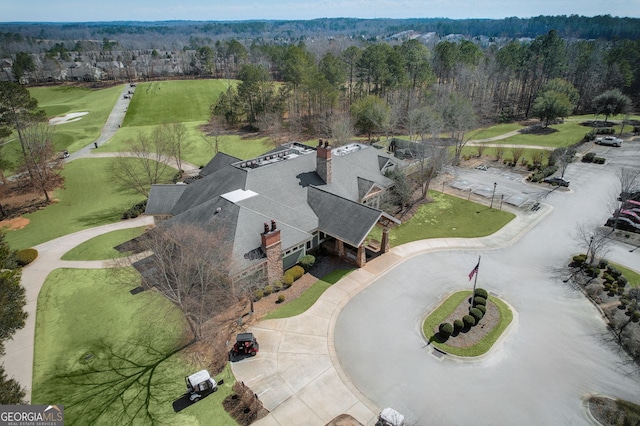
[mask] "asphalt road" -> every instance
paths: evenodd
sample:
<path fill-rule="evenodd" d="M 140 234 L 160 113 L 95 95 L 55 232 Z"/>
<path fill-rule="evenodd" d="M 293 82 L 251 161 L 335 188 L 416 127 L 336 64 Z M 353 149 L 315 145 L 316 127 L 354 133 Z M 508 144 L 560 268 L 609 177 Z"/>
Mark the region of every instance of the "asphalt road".
<path fill-rule="evenodd" d="M 335 346 L 340 364 L 354 384 L 379 407 L 391 406 L 405 414 L 409 424 L 422 425 L 480 424 L 559 425 L 589 424 L 581 398 L 590 393 L 599 393 L 639 402 L 640 379 L 615 345 L 605 342 L 609 336 L 600 313 L 581 293 L 563 282 L 558 270 L 572 254 L 583 251 L 574 237 L 577 223 L 602 225 L 610 213 L 610 199 L 615 192 L 617 166 L 639 166 L 640 141 L 619 148 L 595 147 L 594 151 L 610 160 L 607 166 L 578 163 L 570 165 L 565 176 L 572 183 L 569 191 L 547 192 L 543 202 L 553 205 L 553 211 L 520 240 L 508 248 L 482 251 L 454 251 L 425 254 L 409 259 L 357 295 L 345 306 L 337 320 L 335 331 Z M 477 284 L 497 294 L 514 307 L 517 314 L 511 329 L 489 354 L 478 361 L 465 362 L 435 357 L 423 338 L 420 331 L 423 318 L 450 293 L 471 286 L 467 276 L 477 261 L 478 255 L 483 255 Z M 624 244 L 609 253 L 613 260 L 640 271 L 640 249 L 632 254 Z M 491 188 L 494 176 L 479 171 L 473 175 Z M 533 193 L 538 194 L 543 187 L 531 186 Z"/>

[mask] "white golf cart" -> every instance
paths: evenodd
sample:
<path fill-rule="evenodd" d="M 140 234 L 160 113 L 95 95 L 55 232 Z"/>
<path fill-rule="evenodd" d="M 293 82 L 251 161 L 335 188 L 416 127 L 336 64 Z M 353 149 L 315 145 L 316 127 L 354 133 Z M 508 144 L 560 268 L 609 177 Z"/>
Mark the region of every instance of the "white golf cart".
<path fill-rule="evenodd" d="M 383 409 L 378 418 L 378 421 L 376 422 L 376 426 L 404 426 L 404 416 L 392 408 L 387 408 Z"/>
<path fill-rule="evenodd" d="M 217 390 L 217 384 L 215 379 L 211 378 L 209 372 L 206 370 L 202 370 L 189 376 L 185 377 L 189 397 L 192 402 L 197 402 L 203 397 Z"/>

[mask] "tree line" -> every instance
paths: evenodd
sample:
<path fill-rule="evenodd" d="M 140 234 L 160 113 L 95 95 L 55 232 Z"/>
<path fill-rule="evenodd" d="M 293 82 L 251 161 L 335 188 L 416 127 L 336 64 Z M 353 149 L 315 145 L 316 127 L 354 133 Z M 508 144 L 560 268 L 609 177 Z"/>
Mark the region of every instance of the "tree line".
<path fill-rule="evenodd" d="M 397 44 L 379 42 L 333 50 L 320 54 L 302 42 L 292 45 L 253 42 L 245 51 L 239 43 L 231 66 L 224 51 L 212 50 L 214 66 L 207 67 L 213 76 L 232 75 L 240 81 L 237 85 L 231 85 L 212 107 L 213 114 L 224 118 L 229 125 L 244 125 L 261 130 L 285 127 L 294 133 L 299 131 L 333 137 L 331 127 L 347 115 L 360 133 L 401 133 L 413 135 L 420 110 L 444 105 L 443 99 L 453 99 L 476 117 L 468 120 L 468 124 L 502 122 L 537 117 L 548 123 L 551 119 L 577 113 L 604 114 L 609 105 L 596 102 L 599 95 L 613 91 L 629 99 L 622 110 L 627 111 L 640 102 L 640 42 L 628 40 L 610 43 L 583 40 L 571 41 L 561 38 L 557 31 L 552 30 L 530 41 L 511 41 L 501 47 L 491 45 L 485 48 L 471 40 L 441 41 L 431 50 L 416 38 Z M 461 129 L 455 124 L 451 135 Z M 554 113 L 548 115 L 549 104 Z"/>

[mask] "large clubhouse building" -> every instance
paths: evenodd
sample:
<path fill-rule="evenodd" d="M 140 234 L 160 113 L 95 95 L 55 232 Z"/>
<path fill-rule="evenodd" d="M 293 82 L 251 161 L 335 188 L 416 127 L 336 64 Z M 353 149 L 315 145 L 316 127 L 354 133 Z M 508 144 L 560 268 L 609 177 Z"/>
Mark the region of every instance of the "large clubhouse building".
<path fill-rule="evenodd" d="M 145 213 L 156 217 L 157 227 L 164 227 L 184 224 L 198 227 L 208 232 L 217 233 L 223 232 L 232 250 L 232 266 L 229 275 L 234 280 L 260 272 L 269 283 L 282 277 L 283 271 L 296 264 L 299 258 L 322 244 L 330 245 L 337 255 L 351 260 L 361 267 L 367 262 L 366 238 L 376 224 L 384 229 L 379 251 L 388 251 L 388 228 L 400 222 L 380 210 L 382 197 L 393 185 L 393 181 L 384 174 L 401 164 L 399 160 L 371 146 L 356 143 L 334 148 L 321 140 L 316 148 L 292 142 L 251 160 L 241 160 L 222 153 L 217 154 L 200 172 L 200 178 L 189 184 L 159 185 L 152 186 Z"/>

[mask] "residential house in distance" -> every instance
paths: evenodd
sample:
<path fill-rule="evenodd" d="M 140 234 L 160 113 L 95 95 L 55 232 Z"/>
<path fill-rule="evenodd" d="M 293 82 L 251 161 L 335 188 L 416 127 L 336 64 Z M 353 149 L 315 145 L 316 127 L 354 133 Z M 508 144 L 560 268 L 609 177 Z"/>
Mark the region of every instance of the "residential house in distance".
<path fill-rule="evenodd" d="M 328 244 L 335 253 L 361 267 L 367 260 L 366 237 L 375 226 L 383 227 L 383 236 L 379 250 L 385 252 L 389 249 L 388 229 L 400 222 L 379 209 L 382 197 L 393 185 L 393 181 L 384 174 L 398 166 L 401 161 L 371 146 L 356 143 L 334 148 L 321 140 L 316 148 L 296 143 L 287 144 L 251 160 L 241 160 L 222 153 L 217 154 L 200 172 L 200 178 L 189 184 L 152 185 L 145 214 L 155 216 L 158 228 L 177 224 L 194 225 L 206 231 L 219 234 L 222 230 L 232 249 L 232 270 L 228 272 L 233 281 L 260 272 L 268 283 L 281 278 L 285 270 L 296 264 L 299 258 L 322 244 Z"/>

